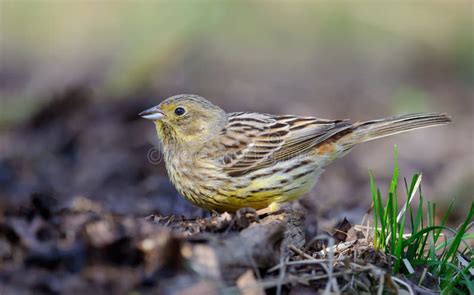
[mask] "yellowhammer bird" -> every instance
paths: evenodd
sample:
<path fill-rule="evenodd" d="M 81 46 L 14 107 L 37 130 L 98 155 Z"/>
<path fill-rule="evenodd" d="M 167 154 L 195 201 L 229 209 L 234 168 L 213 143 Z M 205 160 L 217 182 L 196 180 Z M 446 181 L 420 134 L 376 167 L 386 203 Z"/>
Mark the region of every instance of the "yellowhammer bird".
<path fill-rule="evenodd" d="M 167 99 L 158 105 L 142 112 L 140 116 L 154 121 L 158 135 L 162 142 L 166 167 L 171 180 L 181 194 L 192 203 L 208 210 L 233 212 L 244 207 L 274 211 L 278 208 L 279 204 L 293 200 L 310 191 L 315 184 L 324 167 L 334 160 L 346 154 L 358 143 L 415 129 L 444 124 L 451 121 L 447 114 L 427 113 L 404 115 L 363 122 L 351 123 L 346 120 L 328 120 L 311 117 L 238 112 L 228 113 L 202 97 L 195 95 L 177 95 Z"/>

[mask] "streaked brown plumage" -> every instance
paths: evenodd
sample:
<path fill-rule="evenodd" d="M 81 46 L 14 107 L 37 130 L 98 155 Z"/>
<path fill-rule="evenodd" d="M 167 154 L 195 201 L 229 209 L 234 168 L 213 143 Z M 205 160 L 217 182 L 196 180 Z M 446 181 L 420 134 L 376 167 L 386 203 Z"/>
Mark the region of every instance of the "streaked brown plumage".
<path fill-rule="evenodd" d="M 140 115 L 155 122 L 158 135 L 163 145 L 166 167 L 171 180 L 182 195 L 194 204 L 209 210 L 233 212 L 243 207 L 251 207 L 257 209 L 269 208 L 273 210 L 282 203 L 293 200 L 308 192 L 314 185 L 326 165 L 350 151 L 355 144 L 415 129 L 444 124 L 451 121 L 445 114 L 431 113 L 405 115 L 352 124 L 347 120 L 328 120 L 311 117 L 238 112 L 228 114 L 202 97 L 194 95 L 178 95 L 169 98 L 157 106 L 142 112 Z"/>

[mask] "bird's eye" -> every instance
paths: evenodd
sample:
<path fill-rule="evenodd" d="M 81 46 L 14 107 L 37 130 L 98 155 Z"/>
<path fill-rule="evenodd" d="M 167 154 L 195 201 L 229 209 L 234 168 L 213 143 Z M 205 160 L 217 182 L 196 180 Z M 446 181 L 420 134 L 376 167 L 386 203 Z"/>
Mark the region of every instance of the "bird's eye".
<path fill-rule="evenodd" d="M 181 116 L 185 113 L 185 109 L 181 107 L 178 107 L 174 110 L 176 111 L 174 111 L 177 116 Z"/>

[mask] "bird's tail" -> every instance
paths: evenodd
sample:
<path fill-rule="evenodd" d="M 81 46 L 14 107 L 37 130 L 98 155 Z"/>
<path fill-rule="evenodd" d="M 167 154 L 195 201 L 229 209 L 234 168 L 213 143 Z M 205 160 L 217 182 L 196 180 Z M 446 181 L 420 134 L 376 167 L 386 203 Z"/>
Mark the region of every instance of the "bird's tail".
<path fill-rule="evenodd" d="M 417 114 L 413 114 L 397 116 L 363 122 L 354 123 L 352 129 L 353 131 L 345 139 L 345 144 L 352 145 L 363 142 L 412 130 L 446 124 L 452 121 L 446 114 L 436 113 L 419 113 Z"/>

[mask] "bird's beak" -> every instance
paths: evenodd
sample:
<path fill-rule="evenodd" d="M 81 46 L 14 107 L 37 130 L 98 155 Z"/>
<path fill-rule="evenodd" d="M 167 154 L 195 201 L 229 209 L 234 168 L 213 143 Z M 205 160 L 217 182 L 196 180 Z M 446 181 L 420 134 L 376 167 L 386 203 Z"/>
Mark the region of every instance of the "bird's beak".
<path fill-rule="evenodd" d="M 163 118 L 164 118 L 164 114 L 157 105 L 154 107 L 150 108 L 139 113 L 139 116 L 143 117 L 144 119 L 155 120 L 159 120 Z"/>

